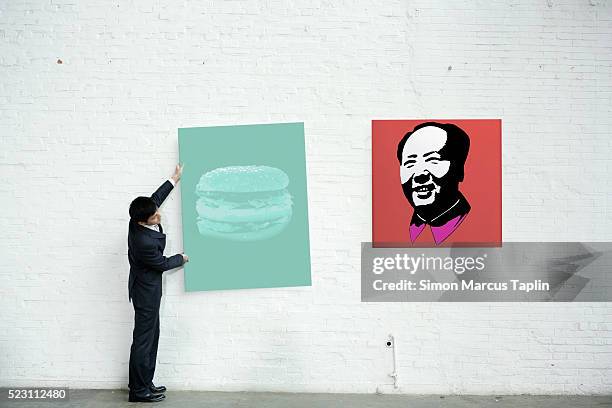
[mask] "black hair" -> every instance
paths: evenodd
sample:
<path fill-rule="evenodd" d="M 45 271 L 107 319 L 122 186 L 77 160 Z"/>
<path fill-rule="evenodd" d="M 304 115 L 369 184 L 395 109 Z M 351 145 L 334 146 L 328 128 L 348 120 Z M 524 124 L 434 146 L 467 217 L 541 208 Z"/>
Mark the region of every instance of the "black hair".
<path fill-rule="evenodd" d="M 439 128 L 445 131 L 447 135 L 447 140 L 445 145 L 440 151 L 441 157 L 450 160 L 452 166 L 455 166 L 456 173 L 458 177 L 458 181 L 462 181 L 464 177 L 464 165 L 469 151 L 470 143 L 470 139 L 466 132 L 456 125 L 448 123 L 426 122 L 418 125 L 411 131 L 405 134 L 398 144 L 397 153 L 397 158 L 401 165 L 401 162 L 403 149 L 406 142 L 413 133 L 422 128 L 430 126 Z"/>
<path fill-rule="evenodd" d="M 130 205 L 129 210 L 129 214 L 131 219 L 136 222 L 146 222 L 148 218 L 155 214 L 157 210 L 157 206 L 153 200 L 149 197 L 140 196 L 133 200 Z"/>

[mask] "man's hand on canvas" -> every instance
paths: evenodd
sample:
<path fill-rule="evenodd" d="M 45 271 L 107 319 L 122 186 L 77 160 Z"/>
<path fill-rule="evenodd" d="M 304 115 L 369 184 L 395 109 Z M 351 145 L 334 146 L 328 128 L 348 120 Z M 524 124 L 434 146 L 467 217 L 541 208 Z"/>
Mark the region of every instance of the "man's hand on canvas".
<path fill-rule="evenodd" d="M 189 261 L 189 257 L 187 255 L 183 254 L 182 253 L 183 260 L 183 264 L 187 263 Z"/>
<path fill-rule="evenodd" d="M 183 165 L 179 163 L 179 164 L 176 165 L 174 174 L 171 177 L 175 183 L 178 183 L 181 177 L 184 165 Z"/>

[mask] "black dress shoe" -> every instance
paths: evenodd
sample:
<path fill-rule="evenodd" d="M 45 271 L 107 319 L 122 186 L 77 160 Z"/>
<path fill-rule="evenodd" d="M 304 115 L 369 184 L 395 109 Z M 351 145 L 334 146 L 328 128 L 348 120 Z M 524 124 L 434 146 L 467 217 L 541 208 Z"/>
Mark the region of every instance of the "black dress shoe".
<path fill-rule="evenodd" d="M 129 396 L 129 402 L 157 402 L 161 401 L 165 399 L 165 395 L 163 394 L 158 394 L 149 392 L 149 393 L 137 395 L 137 394 L 132 395 L 131 393 Z"/>
<path fill-rule="evenodd" d="M 167 390 L 165 386 L 156 386 L 152 384 L 151 385 L 149 388 L 151 392 L 156 393 L 163 393 Z"/>

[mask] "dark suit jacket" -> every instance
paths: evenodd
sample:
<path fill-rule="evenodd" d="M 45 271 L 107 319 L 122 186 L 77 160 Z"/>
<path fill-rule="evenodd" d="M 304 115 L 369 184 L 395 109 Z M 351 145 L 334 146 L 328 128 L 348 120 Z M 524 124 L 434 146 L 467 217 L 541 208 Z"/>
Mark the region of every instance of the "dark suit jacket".
<path fill-rule="evenodd" d="M 166 237 L 160 223 L 159 227 L 160 232 L 152 230 L 130 220 L 128 238 L 128 255 L 130 270 L 128 286 L 129 298 L 138 297 L 139 303 L 154 305 L 153 301 L 158 304 L 161 297 L 162 277 L 163 272 L 183 265 L 183 258 L 180 253 L 167 258 L 163 254 L 166 243 Z M 159 208 L 174 187 L 170 181 L 165 181 L 151 197 L 151 198 Z"/>

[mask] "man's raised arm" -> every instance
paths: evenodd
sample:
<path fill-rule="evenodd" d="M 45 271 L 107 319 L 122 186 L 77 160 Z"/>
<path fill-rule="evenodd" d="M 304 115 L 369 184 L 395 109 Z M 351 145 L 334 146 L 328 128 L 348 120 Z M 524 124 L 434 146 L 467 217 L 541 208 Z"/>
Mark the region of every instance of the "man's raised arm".
<path fill-rule="evenodd" d="M 174 174 L 166 181 L 152 194 L 151 198 L 155 203 L 157 207 L 160 207 L 167 197 L 173 188 L 180 179 L 181 175 L 182 175 L 183 165 L 177 163 Z"/>

